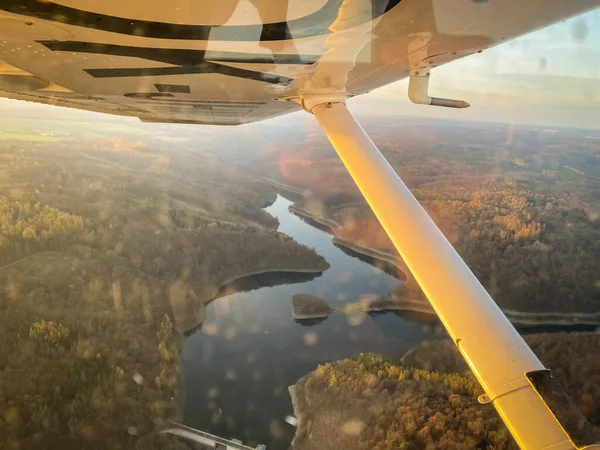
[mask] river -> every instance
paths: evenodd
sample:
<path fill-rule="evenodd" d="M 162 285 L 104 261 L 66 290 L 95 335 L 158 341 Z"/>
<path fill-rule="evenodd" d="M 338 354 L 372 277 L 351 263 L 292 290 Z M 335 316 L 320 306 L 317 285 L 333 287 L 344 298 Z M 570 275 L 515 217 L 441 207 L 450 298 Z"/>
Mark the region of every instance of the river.
<path fill-rule="evenodd" d="M 375 352 L 398 358 L 423 341 L 444 338 L 446 334 L 434 316 L 410 312 L 352 316 L 334 313 L 323 321 L 314 320 L 310 325 L 297 323 L 292 319 L 291 294 L 310 294 L 319 296 L 332 305 L 356 302 L 364 295 L 383 295 L 395 288 L 401 281 L 379 269 L 344 252 L 333 244 L 331 235 L 311 225 L 289 211 L 290 201 L 279 195 L 276 202 L 265 210 L 280 220 L 279 230 L 301 243 L 312 247 L 327 260 L 331 267 L 318 277 L 301 274 L 267 274 L 238 285 L 252 290 L 219 296 L 207 306 L 205 323 L 187 338 L 181 353 L 181 361 L 184 380 L 184 424 L 225 437 L 241 439 L 249 445 L 266 444 L 269 450 L 287 449 L 296 429 L 284 422 L 285 416 L 294 414 L 288 387 L 322 363 L 349 357 L 362 352 Z M 550 327 L 546 331 L 559 331 Z"/>
<path fill-rule="evenodd" d="M 398 358 L 415 345 L 425 340 L 438 338 L 445 334 L 441 329 L 405 320 L 392 313 L 347 317 L 341 313 L 335 313 L 321 323 L 304 326 L 292 320 L 291 294 L 304 293 L 320 296 L 332 305 L 357 301 L 364 294 L 386 294 L 402 282 L 383 271 L 345 253 L 333 244 L 331 235 L 312 226 L 288 211 L 291 201 L 279 196 L 274 204 L 265 210 L 280 220 L 279 230 L 301 243 L 312 247 L 327 260 L 331 267 L 321 275 L 305 282 L 300 276 L 297 283 L 264 287 L 247 292 L 238 292 L 218 298 L 207 306 L 206 319 L 201 328 L 187 338 L 181 353 L 181 361 L 184 380 L 184 419 L 186 424 L 225 437 L 234 437 L 250 444 L 265 443 L 270 450 L 286 449 L 296 429 L 284 422 L 284 417 L 293 413 L 288 387 L 322 363 L 352 356 L 361 352 L 377 352 Z M 427 323 L 432 319 L 424 317 Z"/>

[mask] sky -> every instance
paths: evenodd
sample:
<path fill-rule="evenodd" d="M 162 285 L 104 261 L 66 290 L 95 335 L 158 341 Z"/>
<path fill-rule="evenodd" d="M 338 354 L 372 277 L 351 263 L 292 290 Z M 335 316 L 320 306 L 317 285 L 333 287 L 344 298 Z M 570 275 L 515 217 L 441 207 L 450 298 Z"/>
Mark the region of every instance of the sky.
<path fill-rule="evenodd" d="M 470 103 L 471 107 L 461 111 L 411 104 L 407 98 L 407 80 L 391 84 L 350 101 L 349 105 L 359 111 L 372 111 L 387 115 L 411 115 L 432 117 L 591 128 L 600 128 L 600 9 L 593 11 L 546 28 L 485 51 L 448 64 L 433 70 L 430 85 L 430 96 L 464 99 Z"/>
<path fill-rule="evenodd" d="M 470 108 L 459 110 L 411 104 L 407 96 L 408 79 L 394 83 L 348 101 L 351 110 L 364 114 L 432 117 L 449 119 L 487 121 L 508 123 L 600 129 L 600 9 L 551 26 L 509 42 L 437 68 L 433 70 L 430 86 L 430 95 L 465 100 L 472 104 Z M 33 108 L 55 108 L 8 101 L 0 99 L 0 116 L 9 114 L 12 109 Z M 81 117 L 96 114 L 77 111 Z M 56 115 L 64 115 L 56 110 Z"/>

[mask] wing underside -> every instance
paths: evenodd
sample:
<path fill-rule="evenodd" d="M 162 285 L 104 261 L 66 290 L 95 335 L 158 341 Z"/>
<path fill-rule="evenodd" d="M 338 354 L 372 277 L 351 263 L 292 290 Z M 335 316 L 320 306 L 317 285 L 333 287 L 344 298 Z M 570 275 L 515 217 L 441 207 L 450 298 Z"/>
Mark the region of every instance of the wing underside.
<path fill-rule="evenodd" d="M 287 0 L 206 0 L 200 9 L 193 0 L 175 0 L 169 3 L 147 0 L 142 9 L 137 2 L 77 0 L 0 0 L 0 97 L 4 97 L 127 116 L 135 116 L 146 122 L 162 122 L 235 125 L 264 119 L 292 112 L 300 108 L 294 99 L 307 95 L 327 95 L 333 92 L 349 96 L 358 95 L 408 76 L 410 70 L 434 67 L 485 49 L 520 35 L 598 6 L 599 0 L 573 0 L 569 2 L 554 0 Z"/>

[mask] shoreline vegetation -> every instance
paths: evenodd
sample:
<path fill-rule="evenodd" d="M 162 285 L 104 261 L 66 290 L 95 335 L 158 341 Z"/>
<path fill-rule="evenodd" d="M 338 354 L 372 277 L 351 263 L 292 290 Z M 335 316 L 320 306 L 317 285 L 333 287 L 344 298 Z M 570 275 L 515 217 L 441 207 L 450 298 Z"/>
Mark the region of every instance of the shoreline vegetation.
<path fill-rule="evenodd" d="M 391 264 L 403 273 L 409 270 L 400 257 L 381 250 L 356 244 L 336 236 L 336 230 L 340 229 L 341 225 L 331 219 L 323 217 L 294 204 L 288 209 L 294 214 L 330 231 L 333 236 L 332 240 L 335 244 L 371 258 Z M 594 313 L 559 313 L 547 312 L 533 313 L 501 308 L 508 319 L 516 325 L 547 326 L 555 325 L 559 326 L 580 325 L 600 326 L 600 312 Z M 402 298 L 398 292 L 394 292 L 381 301 L 383 310 L 395 311 L 411 311 L 435 315 L 437 315 L 426 299 L 421 300 L 415 299 Z M 364 301 L 338 308 L 333 311 L 359 311 L 368 312 L 380 307 Z M 277 188 L 281 188 L 296 192 L 298 195 L 302 195 L 300 191 L 292 187 L 288 187 L 279 182 L 272 181 L 272 185 Z M 312 318 L 324 318 L 330 314 L 315 314 Z M 262 181 L 269 182 L 267 178 L 261 177 Z M 298 317 L 293 318 L 303 319 L 308 317 Z"/>
<path fill-rule="evenodd" d="M 323 273 L 329 266 L 328 262 L 326 268 L 304 269 L 290 269 L 280 268 L 266 269 L 258 271 L 253 271 L 239 276 L 235 276 L 223 282 L 220 286 L 215 288 L 213 294 L 200 302 L 199 308 L 205 308 L 211 303 L 220 298 L 240 291 L 234 286 L 239 282 L 256 276 L 276 274 L 281 275 L 313 275 L 317 276 Z M 188 324 L 180 330 L 184 336 L 188 337 L 195 332 L 202 326 L 203 320 L 199 320 L 200 323 L 196 323 L 192 325 Z M 205 317 L 205 312 L 198 312 L 196 315 L 197 320 Z M 263 286 L 257 286 L 249 290 L 257 289 Z M 231 289 L 225 289 L 229 287 Z"/>
<path fill-rule="evenodd" d="M 483 392 L 452 341 L 446 340 L 418 344 L 398 362 L 376 354 L 365 354 L 321 365 L 289 388 L 298 428 L 291 447 L 295 450 L 323 449 L 382 450 L 391 448 L 419 450 L 433 447 L 443 449 L 484 448 L 492 450 L 517 450 L 517 446 L 491 404 L 481 405 L 476 398 Z M 600 335 L 589 333 L 543 333 L 525 336 L 525 340 L 575 403 L 597 433 L 600 429 L 600 398 L 598 361 L 588 358 L 600 351 Z"/>
<path fill-rule="evenodd" d="M 0 140 L 0 341 L 0 447 L 43 450 L 91 448 L 134 449 L 156 448 L 157 433 L 167 421 L 181 419 L 181 370 L 179 356 L 185 331 L 205 320 L 206 306 L 224 286 L 235 280 L 282 271 L 311 275 L 327 270 L 328 263 L 311 249 L 277 231 L 278 220 L 262 209 L 277 199 L 275 190 L 203 152 L 173 151 L 171 143 L 85 137 L 52 142 Z"/>
<path fill-rule="evenodd" d="M 600 308 L 600 282 L 597 269 L 600 264 L 600 160 L 596 157 L 600 149 L 598 141 L 588 140 L 584 131 L 572 129 L 548 129 L 526 126 L 452 124 L 441 121 L 419 123 L 406 119 L 398 123 L 382 118 L 368 124 L 370 133 L 383 154 L 498 305 L 516 321 L 529 324 L 598 323 Z M 311 220 L 328 219 L 342 226 L 333 226 L 336 236 L 360 245 L 394 254 L 395 250 L 329 143 L 321 134 L 310 134 L 307 144 L 273 146 L 261 156 L 252 158 L 257 175 L 274 179 L 280 184 L 290 184 L 304 195 L 295 204 L 310 213 Z M 424 298 L 408 286 L 409 276 L 406 284 L 396 289 L 400 297 Z"/>
<path fill-rule="evenodd" d="M 228 138 L 207 128 L 200 143 L 191 128 L 177 127 L 177 138 L 166 127 L 160 133 L 126 137 L 116 129 L 107 137 L 92 133 L 57 141 L 0 139 L 0 342 L 0 449 L 39 450 L 185 448 L 178 441 L 166 446 L 156 432 L 182 415 L 182 377 L 180 359 L 184 330 L 205 320 L 206 304 L 228 285 L 281 272 L 281 266 L 294 273 L 317 273 L 329 267 L 323 257 L 277 230 L 279 221 L 262 209 L 282 192 L 307 210 L 323 213 L 306 219 L 338 231 L 338 222 L 346 225 L 342 239 L 350 240 L 362 233 L 375 239 L 355 240 L 366 247 L 338 246 L 370 258 L 387 257 L 373 253 L 367 248 L 387 248 L 377 226 L 325 139 L 325 150 L 310 139 L 295 144 L 284 139 L 282 159 L 277 146 L 259 145 L 255 152 L 243 152 L 252 139 Z M 571 322 L 579 308 L 596 313 L 600 286 L 597 276 L 599 234 L 597 209 L 598 187 L 588 185 L 600 172 L 597 143 L 579 139 L 573 130 L 545 136 L 537 132 L 523 136 L 511 128 L 509 143 L 505 133 L 467 130 L 467 145 L 440 129 L 433 146 L 420 126 L 402 130 L 419 134 L 398 144 L 396 119 L 391 138 L 381 148 L 394 166 L 405 168 L 404 178 L 451 232 L 477 275 L 513 314 L 520 309 L 566 311 Z M 343 434 L 354 439 L 366 429 L 366 449 L 386 448 L 368 445 L 389 433 L 391 443 L 418 429 L 421 442 L 438 437 L 439 417 L 451 424 L 452 416 L 429 404 L 431 424 L 412 414 L 415 399 L 440 399 L 443 405 L 474 423 L 477 436 L 470 449 L 505 439 L 494 418 L 470 403 L 474 388 L 468 375 L 436 375 L 422 368 L 404 368 L 373 354 L 347 363 L 325 365 L 313 385 L 306 378 L 305 389 L 328 387 L 326 395 L 310 399 L 296 389 L 296 399 L 315 409 L 316 417 L 333 421 L 321 428 L 326 435 L 342 417 Z M 600 351 L 593 336 L 576 342 L 561 336 L 562 345 L 546 345 L 546 353 L 555 348 L 572 365 L 564 370 L 563 379 L 575 383 L 587 378 L 586 389 L 572 395 L 585 413 L 600 416 L 600 368 L 592 356 Z M 374 423 L 343 416 L 319 415 L 320 401 L 341 400 L 352 386 L 360 386 L 381 410 L 372 410 L 361 398 L 342 413 L 376 413 Z M 304 190 L 256 176 L 270 171 L 321 191 L 306 197 Z M 227 420 L 219 411 L 214 389 L 204 405 L 217 421 Z M 400 411 L 389 406 L 386 398 L 403 392 L 415 396 L 401 399 L 408 407 Z M 558 317 L 552 312 L 535 316 L 551 322 Z M 399 417 L 410 429 L 395 428 L 394 417 Z M 218 329 L 217 336 L 226 337 L 227 329 Z M 438 358 L 443 348 L 431 347 Z M 407 311 L 419 307 L 409 301 Z M 253 159 L 254 169 L 243 160 Z M 315 437 L 321 424 L 314 423 Z"/>
<path fill-rule="evenodd" d="M 296 294 L 292 296 L 293 316 L 294 320 L 300 320 L 320 318 L 327 318 L 330 314 L 338 312 L 347 314 L 358 313 L 367 313 L 389 311 L 408 311 L 428 314 L 437 317 L 436 313 L 427 301 L 396 298 L 392 295 L 377 297 L 367 297 L 356 302 L 332 307 L 321 299 L 323 305 L 315 303 L 314 299 L 309 300 L 305 297 L 315 297 L 304 294 Z M 589 314 L 585 316 L 577 314 L 543 313 L 525 313 L 503 310 L 504 314 L 513 324 L 523 326 L 600 326 L 600 314 Z"/>

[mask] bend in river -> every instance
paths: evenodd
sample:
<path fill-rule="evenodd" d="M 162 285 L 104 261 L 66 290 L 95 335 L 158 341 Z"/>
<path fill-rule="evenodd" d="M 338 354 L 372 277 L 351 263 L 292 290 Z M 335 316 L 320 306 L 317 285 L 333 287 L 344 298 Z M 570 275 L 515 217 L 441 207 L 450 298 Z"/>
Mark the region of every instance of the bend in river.
<path fill-rule="evenodd" d="M 408 311 L 380 314 L 334 313 L 327 317 L 296 323 L 293 318 L 291 300 L 293 294 L 307 294 L 320 297 L 334 307 L 357 302 L 365 295 L 386 295 L 402 281 L 377 268 L 335 245 L 330 234 L 313 226 L 287 210 L 292 202 L 278 195 L 277 201 L 265 210 L 280 220 L 279 231 L 287 234 L 300 243 L 313 247 L 331 266 L 318 276 L 277 272 L 238 280 L 224 287 L 206 309 L 206 320 L 186 341 L 181 354 L 181 361 L 184 378 L 184 420 L 187 425 L 225 437 L 234 437 L 249 445 L 266 444 L 269 450 L 287 449 L 296 429 L 284 422 L 286 415 L 294 415 L 288 387 L 322 363 L 349 357 L 361 352 L 378 352 L 398 359 L 419 342 L 446 337 L 434 315 Z"/>
<path fill-rule="evenodd" d="M 286 449 L 293 437 L 295 429 L 284 422 L 285 416 L 294 413 L 287 388 L 321 363 L 351 356 L 360 352 L 379 352 L 398 358 L 419 342 L 445 335 L 442 331 L 403 319 L 393 314 L 357 315 L 332 314 L 326 321 L 297 323 L 292 318 L 291 294 L 309 294 L 319 296 L 333 306 L 359 301 L 362 295 L 386 295 L 402 281 L 348 254 L 333 244 L 331 235 L 312 226 L 288 211 L 291 202 L 279 195 L 276 202 L 265 210 L 280 220 L 279 231 L 289 235 L 299 242 L 313 247 L 332 266 L 320 276 L 315 278 L 289 275 L 278 281 L 289 284 L 274 285 L 278 280 L 257 280 L 240 283 L 240 291 L 248 283 L 250 291 L 234 293 L 217 298 L 206 307 L 206 319 L 198 331 L 187 339 L 181 357 L 185 391 L 184 418 L 188 425 L 226 437 L 235 437 L 249 444 L 266 443 L 269 449 Z"/>

